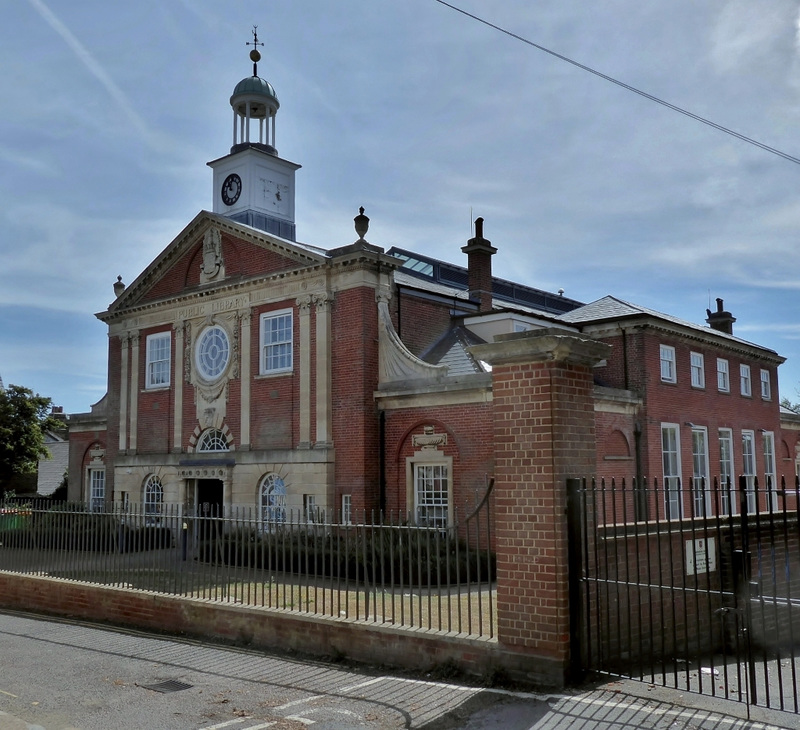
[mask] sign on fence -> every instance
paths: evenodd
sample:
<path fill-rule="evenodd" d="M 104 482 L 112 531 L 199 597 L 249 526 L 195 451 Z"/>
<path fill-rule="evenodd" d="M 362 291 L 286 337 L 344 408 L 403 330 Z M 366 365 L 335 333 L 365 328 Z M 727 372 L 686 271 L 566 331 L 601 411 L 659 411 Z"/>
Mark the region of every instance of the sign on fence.
<path fill-rule="evenodd" d="M 714 538 L 700 538 L 686 541 L 686 569 L 687 575 L 692 575 L 716 571 L 716 562 L 715 543 Z"/>

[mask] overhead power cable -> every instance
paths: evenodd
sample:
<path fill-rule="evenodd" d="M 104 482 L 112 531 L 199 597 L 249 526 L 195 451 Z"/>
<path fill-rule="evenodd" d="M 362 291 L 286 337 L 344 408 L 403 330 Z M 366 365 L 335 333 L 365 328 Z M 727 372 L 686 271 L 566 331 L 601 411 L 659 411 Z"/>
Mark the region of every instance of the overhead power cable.
<path fill-rule="evenodd" d="M 776 155 L 796 164 L 800 164 L 800 158 L 787 153 L 738 132 L 669 102 L 619 80 L 534 42 L 476 15 L 443 0 L 434 1 L 499 32 L 568 63 L 578 68 L 672 110 L 761 149 Z"/>

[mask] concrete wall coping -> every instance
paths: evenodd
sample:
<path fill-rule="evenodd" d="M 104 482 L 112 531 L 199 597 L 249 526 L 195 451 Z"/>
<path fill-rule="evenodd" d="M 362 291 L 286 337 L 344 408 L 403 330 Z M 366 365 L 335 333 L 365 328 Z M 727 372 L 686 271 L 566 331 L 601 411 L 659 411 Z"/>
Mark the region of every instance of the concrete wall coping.
<path fill-rule="evenodd" d="M 476 358 L 494 365 L 499 365 L 526 362 L 559 362 L 579 364 L 592 367 L 610 355 L 611 345 L 577 334 L 566 333 L 562 330 L 547 328 L 497 336 L 493 343 L 474 345 L 467 349 Z"/>

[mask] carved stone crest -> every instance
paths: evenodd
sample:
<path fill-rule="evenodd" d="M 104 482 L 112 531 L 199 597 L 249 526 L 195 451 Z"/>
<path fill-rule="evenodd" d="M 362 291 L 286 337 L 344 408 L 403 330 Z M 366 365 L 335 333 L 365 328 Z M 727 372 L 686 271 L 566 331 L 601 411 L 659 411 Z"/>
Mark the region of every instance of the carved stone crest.
<path fill-rule="evenodd" d="M 219 279 L 224 278 L 224 264 L 222 248 L 221 234 L 218 229 L 211 227 L 205 234 L 203 242 L 203 253 L 201 269 L 201 283 L 205 283 Z"/>

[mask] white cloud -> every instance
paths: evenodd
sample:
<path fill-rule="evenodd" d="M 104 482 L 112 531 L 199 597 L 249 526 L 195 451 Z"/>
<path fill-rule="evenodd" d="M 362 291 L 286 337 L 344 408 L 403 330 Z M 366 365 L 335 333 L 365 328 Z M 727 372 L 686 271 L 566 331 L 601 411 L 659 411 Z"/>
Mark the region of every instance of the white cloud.
<path fill-rule="evenodd" d="M 796 0 L 775 0 L 769 3 L 760 3 L 749 0 L 729 0 L 722 9 L 712 29 L 711 38 L 711 59 L 719 73 L 732 73 L 744 66 L 764 61 L 779 51 L 788 29 L 792 28 L 795 23 L 798 8 Z"/>
<path fill-rule="evenodd" d="M 157 144 L 157 137 L 152 134 L 147 124 L 132 105 L 128 97 L 105 69 L 64 23 L 56 16 L 43 0 L 28 0 L 29 3 L 42 18 L 59 36 L 93 77 L 99 82 L 122 113 L 120 119 L 125 123 L 129 123 L 144 140 L 151 144 Z"/>

